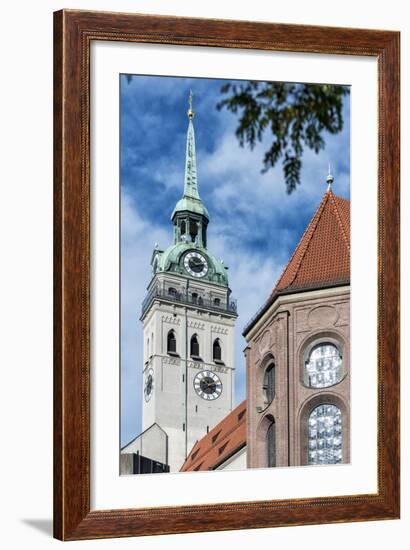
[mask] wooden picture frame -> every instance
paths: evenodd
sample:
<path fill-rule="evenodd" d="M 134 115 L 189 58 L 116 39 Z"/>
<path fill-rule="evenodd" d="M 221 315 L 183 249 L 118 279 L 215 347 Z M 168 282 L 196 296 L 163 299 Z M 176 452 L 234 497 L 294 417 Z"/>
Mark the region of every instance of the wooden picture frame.
<path fill-rule="evenodd" d="M 390 519 L 398 518 L 400 506 L 399 475 L 399 130 L 399 32 L 233 21 L 196 19 L 130 14 L 64 10 L 54 13 L 54 327 L 54 537 L 69 540 L 206 531 Z M 89 129 L 90 115 L 90 46 L 93 40 L 137 42 L 329 54 L 341 54 L 375 57 L 378 63 L 378 372 L 378 491 L 374 494 L 155 508 L 90 511 L 90 147 Z"/>

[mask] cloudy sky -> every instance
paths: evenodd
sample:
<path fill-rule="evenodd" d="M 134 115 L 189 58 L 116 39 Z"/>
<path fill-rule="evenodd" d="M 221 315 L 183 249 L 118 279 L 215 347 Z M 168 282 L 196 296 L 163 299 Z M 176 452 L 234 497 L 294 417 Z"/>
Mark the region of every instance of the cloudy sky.
<path fill-rule="evenodd" d="M 268 142 L 259 144 L 253 151 L 239 146 L 235 133 L 237 116 L 227 111 L 217 111 L 216 104 L 221 98 L 221 80 L 142 76 L 133 76 L 130 82 L 124 74 L 120 77 L 121 199 L 121 446 L 141 432 L 141 394 L 143 358 L 142 325 L 139 320 L 141 305 L 151 276 L 150 259 L 155 242 L 164 250 L 172 241 L 171 213 L 183 190 L 187 120 L 187 98 L 191 87 L 194 94 L 195 127 L 199 192 L 212 217 L 208 229 L 208 248 L 229 266 L 230 285 L 233 295 L 238 301 L 238 316 L 236 332 L 236 403 L 245 398 L 245 370 L 243 354 L 245 343 L 241 333 L 244 326 L 268 297 L 279 275 L 315 211 L 326 189 L 326 178 L 329 161 L 335 178 L 333 189 L 336 194 L 349 199 L 350 175 L 350 157 L 349 96 L 345 97 L 343 131 L 337 135 L 325 135 L 326 149 L 317 155 L 305 148 L 301 178 L 302 183 L 292 195 L 287 195 L 281 165 L 261 175 L 262 159 Z"/>

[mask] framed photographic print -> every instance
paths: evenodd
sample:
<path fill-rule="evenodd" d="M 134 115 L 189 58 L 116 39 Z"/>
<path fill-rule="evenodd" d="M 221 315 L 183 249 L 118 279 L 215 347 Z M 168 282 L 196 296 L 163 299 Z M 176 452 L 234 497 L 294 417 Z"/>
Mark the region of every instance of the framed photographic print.
<path fill-rule="evenodd" d="M 54 513 L 55 537 L 66 540 L 399 518 L 399 33 L 394 32 L 62 10 L 55 13 L 55 129 L 54 276 L 55 312 Z"/>

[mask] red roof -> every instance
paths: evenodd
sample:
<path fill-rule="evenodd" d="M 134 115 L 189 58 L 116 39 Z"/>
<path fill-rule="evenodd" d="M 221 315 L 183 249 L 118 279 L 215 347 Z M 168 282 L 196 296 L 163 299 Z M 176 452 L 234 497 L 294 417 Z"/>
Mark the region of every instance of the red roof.
<path fill-rule="evenodd" d="M 208 433 L 200 440 L 196 442 L 188 456 L 180 471 L 187 471 L 210 470 L 214 469 L 229 458 L 246 445 L 246 400 L 239 405 Z"/>
<path fill-rule="evenodd" d="M 350 201 L 334 195 L 332 191 L 327 191 L 324 196 L 318 208 L 273 290 L 274 293 L 289 290 L 300 290 L 340 284 L 348 284 L 350 280 Z"/>

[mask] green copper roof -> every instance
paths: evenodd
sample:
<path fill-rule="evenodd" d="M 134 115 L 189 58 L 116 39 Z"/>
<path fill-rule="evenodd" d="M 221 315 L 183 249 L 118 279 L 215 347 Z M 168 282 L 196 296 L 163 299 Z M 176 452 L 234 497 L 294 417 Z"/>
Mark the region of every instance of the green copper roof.
<path fill-rule="evenodd" d="M 185 171 L 183 196 L 178 202 L 172 214 L 172 219 L 174 226 L 174 243 L 164 251 L 155 246 L 151 262 L 154 274 L 161 272 L 170 272 L 186 278 L 192 278 L 189 272 L 184 265 L 184 257 L 190 251 L 200 252 L 206 259 L 208 266 L 207 272 L 198 280 L 208 281 L 223 286 L 228 287 L 228 271 L 223 262 L 211 254 L 207 248 L 206 232 L 209 219 L 209 215 L 199 196 L 196 163 L 195 140 L 193 121 L 194 113 L 192 109 L 192 91 L 189 98 L 188 126 L 186 149 Z"/>
<path fill-rule="evenodd" d="M 207 259 L 209 267 L 208 273 L 202 280 L 207 280 L 224 286 L 228 286 L 228 273 L 222 261 L 218 259 L 207 250 L 202 247 L 197 247 L 190 243 L 180 242 L 169 247 L 164 251 L 159 251 L 156 255 L 157 258 L 155 268 L 155 272 L 159 272 L 164 271 L 178 273 L 185 277 L 189 277 L 183 265 L 183 257 L 186 252 L 193 250 L 197 251 L 204 255 Z"/>
<path fill-rule="evenodd" d="M 209 215 L 208 211 L 202 202 L 199 195 L 196 162 L 195 139 L 194 128 L 192 120 L 194 115 L 191 107 L 188 112 L 189 122 L 188 126 L 186 150 L 185 172 L 183 197 L 177 202 L 171 217 L 172 220 L 177 212 L 186 211 L 190 211 L 205 216 L 209 221 Z"/>

